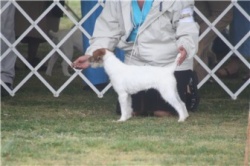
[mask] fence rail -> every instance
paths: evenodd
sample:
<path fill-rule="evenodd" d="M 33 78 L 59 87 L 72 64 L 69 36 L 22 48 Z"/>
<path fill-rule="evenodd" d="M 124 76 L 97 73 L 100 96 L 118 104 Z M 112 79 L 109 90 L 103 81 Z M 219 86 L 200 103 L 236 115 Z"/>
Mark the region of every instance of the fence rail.
<path fill-rule="evenodd" d="M 13 90 L 9 89 L 1 79 L 1 85 L 8 91 L 11 96 L 14 96 L 23 85 L 34 75 L 48 88 L 55 97 L 58 97 L 63 90 L 78 76 L 88 85 L 99 97 L 103 97 L 106 92 L 111 88 L 111 84 L 109 84 L 100 92 L 87 78 L 80 70 L 75 70 L 74 74 L 69 77 L 59 89 L 54 89 L 43 77 L 38 71 L 39 68 L 46 63 L 51 56 L 56 52 L 69 64 L 71 64 L 71 60 L 59 49 L 66 40 L 78 29 L 80 29 L 84 35 L 90 38 L 91 35 L 82 27 L 82 24 L 96 11 L 99 6 L 104 6 L 103 0 L 99 0 L 97 4 L 85 15 L 79 20 L 76 20 L 72 15 L 58 0 L 54 0 L 53 2 L 37 19 L 33 20 L 22 8 L 17 2 L 17 0 L 9 0 L 0 10 L 0 16 L 12 3 L 18 11 L 23 14 L 30 24 L 30 26 L 24 31 L 22 35 L 18 37 L 14 43 L 10 43 L 2 33 L 0 35 L 1 40 L 7 44 L 9 48 L 3 53 L 2 53 L 0 61 L 2 61 L 12 50 L 21 61 L 31 70 L 26 77 L 17 84 Z M 232 0 L 230 5 L 211 23 L 196 7 L 195 10 L 196 14 L 200 16 L 204 20 L 209 27 L 200 35 L 199 40 L 201 40 L 208 34 L 210 30 L 214 31 L 221 39 L 230 49 L 228 53 L 215 67 L 211 69 L 197 56 L 195 56 L 195 60 L 207 71 L 208 75 L 198 84 L 198 88 L 200 88 L 212 77 L 228 95 L 233 99 L 237 99 L 238 96 L 247 88 L 250 83 L 250 79 L 247 79 L 243 85 L 234 93 L 215 73 L 233 54 L 237 56 L 250 71 L 250 65 L 249 63 L 238 50 L 238 49 L 246 40 L 250 38 L 250 32 L 248 32 L 234 47 L 223 35 L 215 26 L 228 11 L 235 7 L 250 21 L 250 17 L 246 11 L 234 0 Z M 47 54 L 37 66 L 33 67 L 29 63 L 16 48 L 21 41 L 34 27 L 51 46 L 52 50 Z M 38 24 L 49 12 L 54 6 L 58 6 L 63 12 L 72 22 L 75 25 L 65 37 L 57 44 L 52 41 L 49 36 L 45 34 Z"/>

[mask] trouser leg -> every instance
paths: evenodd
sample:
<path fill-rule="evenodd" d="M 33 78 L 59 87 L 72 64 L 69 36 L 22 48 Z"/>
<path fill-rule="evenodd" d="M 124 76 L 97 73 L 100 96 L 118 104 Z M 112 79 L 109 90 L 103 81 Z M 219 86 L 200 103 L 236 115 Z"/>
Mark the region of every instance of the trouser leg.
<path fill-rule="evenodd" d="M 12 85 L 13 84 L 13 80 L 15 76 L 15 67 L 16 57 L 15 53 L 11 51 L 2 59 L 3 54 L 9 49 L 9 47 L 2 39 L 1 44 L 1 78 L 3 82 L 8 83 Z M 14 24 L 14 20 L 15 8 L 11 3 L 11 5 L 7 7 L 1 15 L 1 32 L 4 38 L 5 37 L 11 45 L 12 44 L 13 44 L 15 40 Z M 8 2 L 6 1 L 1 1 L 1 8 Z"/>

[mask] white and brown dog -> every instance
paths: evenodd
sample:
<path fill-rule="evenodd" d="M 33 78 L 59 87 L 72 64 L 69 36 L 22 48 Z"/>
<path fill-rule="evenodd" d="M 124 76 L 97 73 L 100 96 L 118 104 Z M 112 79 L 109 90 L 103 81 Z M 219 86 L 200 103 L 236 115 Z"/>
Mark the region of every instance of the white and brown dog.
<path fill-rule="evenodd" d="M 121 118 L 117 121 L 125 121 L 132 116 L 132 108 L 131 95 L 143 90 L 153 88 L 159 91 L 163 99 L 175 108 L 179 115 L 179 119 L 178 122 L 183 122 L 189 115 L 185 105 L 180 98 L 178 94 L 176 84 L 176 80 L 174 74 L 177 64 L 177 60 L 179 57 L 178 55 L 175 62 L 169 66 L 165 67 L 137 66 L 127 65 L 120 61 L 114 54 L 114 53 L 105 49 L 97 49 L 89 59 L 92 67 L 95 67 L 103 63 L 104 68 L 109 77 L 115 91 L 117 92 L 119 101 L 121 108 Z"/>
<path fill-rule="evenodd" d="M 82 33 L 78 28 L 62 45 L 60 48 L 63 53 L 70 59 L 68 60 L 72 60 L 73 55 L 74 51 L 75 48 L 82 53 L 83 53 L 83 48 Z M 58 43 L 69 33 L 70 29 L 64 29 L 66 30 L 61 30 L 57 32 L 50 31 L 49 33 L 52 38 L 52 39 L 56 44 Z M 50 76 L 52 75 L 52 71 L 55 64 L 59 56 L 58 53 L 55 52 L 51 57 L 48 63 L 46 74 Z M 62 64 L 61 62 L 62 67 L 62 71 L 65 76 L 69 76 L 71 75 L 68 70 L 69 64 L 65 61 L 63 60 Z"/>

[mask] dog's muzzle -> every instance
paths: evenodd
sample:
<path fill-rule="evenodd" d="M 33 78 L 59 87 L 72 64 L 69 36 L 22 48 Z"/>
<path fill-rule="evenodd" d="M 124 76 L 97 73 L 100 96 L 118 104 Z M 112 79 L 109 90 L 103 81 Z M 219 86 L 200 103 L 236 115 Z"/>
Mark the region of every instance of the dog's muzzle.
<path fill-rule="evenodd" d="M 101 57 L 97 57 L 92 56 L 89 58 L 90 66 L 93 68 L 103 67 L 103 61 Z"/>

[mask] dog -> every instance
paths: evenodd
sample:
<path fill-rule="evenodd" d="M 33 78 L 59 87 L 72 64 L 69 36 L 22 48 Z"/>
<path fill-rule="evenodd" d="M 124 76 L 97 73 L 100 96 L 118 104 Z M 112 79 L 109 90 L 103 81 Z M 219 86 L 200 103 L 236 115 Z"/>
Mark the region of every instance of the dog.
<path fill-rule="evenodd" d="M 127 65 L 120 61 L 114 54 L 114 53 L 106 49 L 99 49 L 94 51 L 92 56 L 89 59 L 90 65 L 93 67 L 99 67 L 101 63 L 110 79 L 112 85 L 117 94 L 121 109 L 121 118 L 117 121 L 121 122 L 125 121 L 132 117 L 132 106 L 131 95 L 143 90 L 153 88 L 159 91 L 163 99 L 175 108 L 179 115 L 179 118 L 178 122 L 183 122 L 189 115 L 185 105 L 180 98 L 177 91 L 176 80 L 174 74 L 180 54 L 179 53 L 174 63 L 168 66 L 164 67 L 143 66 L 139 66 Z"/>
<path fill-rule="evenodd" d="M 83 48 L 82 33 L 78 28 L 62 45 L 60 48 L 63 53 L 70 59 L 68 60 L 72 60 L 73 55 L 74 51 L 75 48 L 82 53 L 83 53 Z M 49 31 L 49 35 L 51 36 L 53 41 L 56 43 L 58 43 L 69 33 L 70 29 L 64 29 L 66 30 L 61 30 L 57 32 Z M 52 75 L 52 70 L 59 56 L 57 52 L 55 52 L 51 57 L 48 63 L 46 74 L 50 76 Z M 61 63 L 62 67 L 62 71 L 65 76 L 69 76 L 71 75 L 68 70 L 69 65 L 68 64 L 65 60 Z"/>

